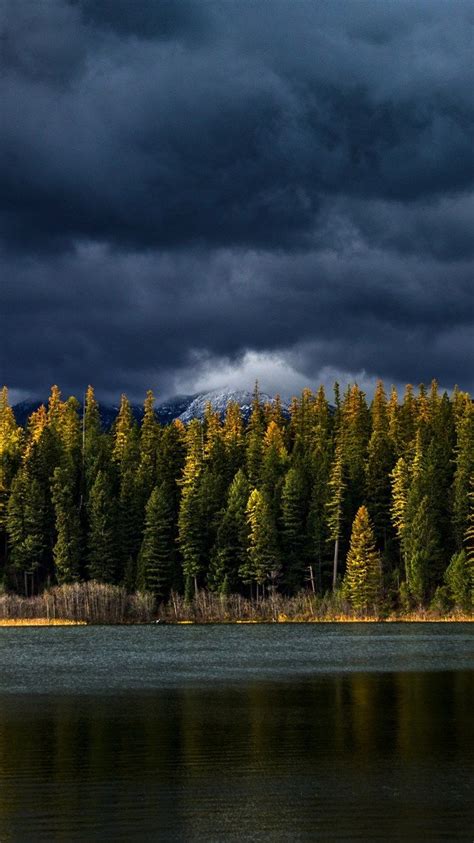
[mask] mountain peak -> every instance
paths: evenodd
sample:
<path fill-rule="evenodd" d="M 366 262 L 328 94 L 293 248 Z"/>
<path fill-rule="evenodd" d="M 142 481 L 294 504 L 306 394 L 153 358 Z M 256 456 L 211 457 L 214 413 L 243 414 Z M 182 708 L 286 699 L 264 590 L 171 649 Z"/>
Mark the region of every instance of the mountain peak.
<path fill-rule="evenodd" d="M 155 409 L 157 420 L 162 424 L 167 424 L 177 418 L 186 423 L 195 418 L 204 419 L 206 404 L 210 404 L 213 410 L 223 418 L 228 404 L 232 401 L 238 404 L 244 419 L 248 420 L 250 415 L 253 396 L 252 392 L 245 390 L 233 390 L 229 388 L 224 388 L 190 395 L 179 395 L 157 405 Z M 38 401 L 23 401 L 13 406 L 14 413 L 18 423 L 24 426 L 32 413 L 44 402 Z M 115 419 L 119 407 L 112 405 L 100 404 L 102 422 L 105 428 L 109 428 Z M 132 411 L 135 418 L 140 422 L 143 416 L 143 406 L 139 404 L 132 404 Z M 260 396 L 262 403 L 271 403 L 275 402 L 275 397 L 262 392 Z M 288 410 L 289 402 L 282 399 L 282 408 L 284 412 Z"/>

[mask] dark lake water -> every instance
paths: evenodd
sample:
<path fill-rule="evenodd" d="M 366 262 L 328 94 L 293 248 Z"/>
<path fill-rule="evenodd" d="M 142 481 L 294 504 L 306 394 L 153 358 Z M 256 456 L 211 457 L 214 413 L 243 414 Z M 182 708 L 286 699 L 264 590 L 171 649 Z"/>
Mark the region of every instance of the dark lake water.
<path fill-rule="evenodd" d="M 338 625 L 31 628 L 0 629 L 0 842 L 47 841 L 307 841 L 358 840 L 363 841 L 474 840 L 474 628 L 467 624 Z"/>

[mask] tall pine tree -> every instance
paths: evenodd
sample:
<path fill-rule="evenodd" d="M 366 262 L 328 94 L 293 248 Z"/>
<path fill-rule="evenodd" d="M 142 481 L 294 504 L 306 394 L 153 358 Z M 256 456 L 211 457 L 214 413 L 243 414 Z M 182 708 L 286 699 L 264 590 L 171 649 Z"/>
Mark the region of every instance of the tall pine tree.
<path fill-rule="evenodd" d="M 343 593 L 356 611 L 360 611 L 366 614 L 377 612 L 380 607 L 382 592 L 381 557 L 376 549 L 374 532 L 367 508 L 363 505 L 358 511 L 353 523 L 350 545 L 346 563 L 346 571 L 343 583 Z"/>

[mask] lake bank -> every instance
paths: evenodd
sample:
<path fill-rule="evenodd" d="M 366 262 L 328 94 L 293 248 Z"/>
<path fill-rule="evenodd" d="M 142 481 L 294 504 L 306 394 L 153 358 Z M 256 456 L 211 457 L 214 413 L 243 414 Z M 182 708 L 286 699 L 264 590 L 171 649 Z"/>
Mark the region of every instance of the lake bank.
<path fill-rule="evenodd" d="M 430 614 L 412 614 L 404 616 L 395 615 L 384 618 L 344 616 L 300 619 L 296 618 L 255 619 L 198 621 L 189 619 L 185 620 L 169 620 L 133 621 L 103 624 L 103 623 L 97 625 L 120 626 L 143 626 L 159 624 L 165 626 L 179 626 L 188 625 L 199 626 L 220 625 L 224 626 L 241 625 L 262 625 L 276 623 L 281 625 L 306 624 L 357 624 L 364 623 L 375 624 L 412 623 L 445 623 L 449 624 L 462 623 L 470 623 L 474 622 L 474 616 L 461 614 L 446 616 L 437 616 Z M 25 627 L 65 626 L 93 626 L 95 622 L 58 618 L 0 618 L 0 628 Z"/>
<path fill-rule="evenodd" d="M 0 625 L 43 625 L 67 622 L 106 625 L 153 624 L 157 622 L 170 625 L 189 624 L 309 623 L 440 622 L 470 622 L 474 617 L 468 607 L 452 605 L 434 600 L 430 604 L 401 606 L 388 598 L 382 603 L 357 612 L 338 591 L 322 595 L 306 590 L 290 596 L 275 591 L 250 597 L 239 594 L 224 595 L 202 589 L 189 598 L 172 591 L 165 602 L 160 602 L 153 594 L 146 592 L 129 593 L 123 587 L 93 581 L 52 587 L 39 594 L 27 597 L 9 592 L 0 595 Z"/>

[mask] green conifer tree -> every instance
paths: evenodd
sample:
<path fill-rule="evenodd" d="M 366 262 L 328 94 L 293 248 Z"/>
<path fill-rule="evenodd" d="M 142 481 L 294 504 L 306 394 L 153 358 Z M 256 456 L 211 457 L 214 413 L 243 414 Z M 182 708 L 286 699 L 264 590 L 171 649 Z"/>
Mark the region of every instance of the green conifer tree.
<path fill-rule="evenodd" d="M 247 474 L 251 485 L 255 486 L 259 483 L 263 453 L 263 439 L 265 428 L 265 420 L 263 408 L 261 403 L 258 382 L 256 382 L 253 397 L 251 415 L 247 429 L 246 442 L 246 452 Z"/>
<path fill-rule="evenodd" d="M 409 383 L 405 389 L 403 400 L 399 408 L 395 438 L 396 453 L 400 457 L 404 457 L 407 461 L 411 457 L 415 442 L 417 421 L 417 406 L 413 386 Z"/>
<path fill-rule="evenodd" d="M 296 591 L 303 586 L 304 574 L 307 560 L 308 540 L 306 532 L 307 508 L 307 494 L 306 479 L 300 466 L 295 466 L 289 469 L 285 477 L 282 493 L 282 542 L 284 565 L 284 581 L 291 591 Z"/>
<path fill-rule="evenodd" d="M 314 395 L 310 389 L 303 389 L 300 399 L 293 399 L 290 409 L 290 422 L 291 440 L 293 444 L 292 451 L 295 458 L 303 458 L 308 455 L 311 449 L 314 420 L 313 409 L 315 402 Z"/>
<path fill-rule="evenodd" d="M 157 598 L 164 599 L 168 593 L 169 589 L 173 565 L 174 547 L 174 538 L 172 501 L 165 483 L 153 489 L 146 506 L 145 528 L 138 563 L 138 585 L 141 590 L 153 592 Z"/>
<path fill-rule="evenodd" d="M 157 479 L 157 453 L 159 437 L 159 427 L 155 418 L 154 403 L 154 396 L 152 391 L 148 389 L 144 405 L 144 414 L 140 432 L 137 479 L 138 487 L 137 491 L 142 500 L 142 506 L 144 507 L 149 497 Z"/>
<path fill-rule="evenodd" d="M 200 476 L 203 470 L 204 458 L 204 440 L 202 426 L 198 419 L 193 419 L 186 428 L 186 438 L 187 452 L 182 477 L 179 482 L 182 490 L 178 521 L 178 541 L 183 563 L 183 573 L 186 585 L 186 591 L 188 595 L 192 592 L 192 585 L 196 593 L 198 588 L 198 579 L 203 567 L 203 537 L 205 528 L 202 510 L 202 497 L 200 493 Z"/>
<path fill-rule="evenodd" d="M 44 489 L 40 483 L 31 472 L 29 464 L 25 464 L 19 470 L 12 483 L 11 493 L 7 508 L 7 531 L 10 550 L 10 561 L 19 577 L 19 583 L 27 596 L 33 590 L 35 574 L 44 562 L 47 545 L 47 531 L 46 527 L 47 511 Z"/>
<path fill-rule="evenodd" d="M 349 550 L 346 563 L 346 571 L 343 583 L 343 592 L 355 610 L 367 614 L 378 611 L 380 607 L 382 583 L 381 566 L 381 558 L 375 546 L 375 537 L 368 511 L 365 506 L 360 506 L 353 523 Z"/>
<path fill-rule="evenodd" d="M 99 406 L 95 396 L 93 387 L 89 385 L 86 392 L 84 403 L 82 423 L 82 455 L 85 490 L 87 494 L 90 490 L 95 479 L 98 470 L 105 467 L 106 457 L 106 439 L 102 435 L 101 423 Z"/>
<path fill-rule="evenodd" d="M 474 473 L 472 473 L 470 481 L 470 490 L 468 498 L 469 505 L 466 530 L 464 539 L 468 570 L 470 575 L 471 591 L 471 604 L 474 609 Z"/>
<path fill-rule="evenodd" d="M 378 381 L 371 408 L 372 422 L 372 431 L 368 446 L 366 469 L 366 500 L 371 513 L 376 537 L 379 545 L 387 552 L 390 544 L 391 533 L 390 510 L 391 496 L 390 473 L 393 467 L 394 455 L 389 429 L 389 422 L 387 402 L 382 382 Z"/>
<path fill-rule="evenodd" d="M 274 517 L 278 519 L 280 503 L 281 492 L 285 474 L 289 462 L 288 453 L 285 445 L 283 432 L 274 421 L 271 421 L 266 429 L 263 440 L 263 455 L 260 474 L 260 486 L 273 510 Z"/>
<path fill-rule="evenodd" d="M 115 583 L 117 573 L 117 544 L 116 503 L 111 493 L 112 484 L 111 479 L 104 470 L 99 470 L 89 496 L 88 507 L 89 525 L 87 558 L 88 562 L 88 572 L 91 579 L 107 583 Z"/>
<path fill-rule="evenodd" d="M 436 565 L 439 548 L 439 542 L 436 529 L 430 509 L 428 496 L 424 495 L 417 504 L 416 497 L 411 501 L 409 496 L 407 511 L 408 515 L 408 533 L 405 540 L 406 548 L 406 575 L 408 589 L 414 600 L 421 605 L 427 596 L 429 584 L 432 579 L 431 570 Z"/>
<path fill-rule="evenodd" d="M 248 534 L 248 526 L 246 516 L 246 509 L 250 491 L 248 482 L 243 470 L 239 469 L 232 482 L 229 489 L 226 506 L 219 523 L 209 578 L 209 582 L 212 588 L 223 593 L 227 593 L 236 589 L 239 583 L 239 571 L 245 567 L 247 558 Z"/>
<path fill-rule="evenodd" d="M 457 549 L 462 549 L 466 532 L 468 526 L 469 508 L 470 479 L 474 474 L 474 404 L 465 392 L 462 398 L 458 397 L 456 429 L 455 460 L 455 471 L 453 481 L 452 495 L 453 505 L 453 531 Z"/>
<path fill-rule="evenodd" d="M 365 498 L 366 487 L 365 482 L 366 475 L 365 470 L 370 429 L 370 417 L 365 395 L 358 386 L 355 384 L 347 390 L 342 406 L 341 433 L 343 448 L 343 457 L 348 480 L 346 492 L 346 499 L 349 517 L 351 522 L 358 508 Z"/>
<path fill-rule="evenodd" d="M 279 569 L 279 554 L 276 528 L 271 505 L 263 494 L 258 489 L 253 489 L 250 494 L 247 505 L 246 513 L 249 530 L 248 555 L 248 562 L 241 570 L 241 575 L 244 582 L 254 581 L 258 586 L 263 586 L 270 581 L 274 582 L 277 578 Z"/>
<path fill-rule="evenodd" d="M 140 483 L 140 479 L 132 467 L 128 466 L 121 476 L 119 490 L 117 506 L 117 532 L 116 580 L 124 583 L 128 590 L 133 591 L 136 585 L 137 563 L 137 558 L 141 545 L 145 514 L 143 498 L 143 488 Z M 111 487 L 110 494 L 114 493 Z"/>
<path fill-rule="evenodd" d="M 402 552 L 406 549 L 404 543 L 407 530 L 407 513 L 408 497 L 410 486 L 410 471 L 404 458 L 400 457 L 390 475 L 392 490 L 391 514 L 392 524 L 397 536 L 400 541 Z"/>
<path fill-rule="evenodd" d="M 55 512 L 56 542 L 53 549 L 56 579 L 60 584 L 78 581 L 80 574 L 81 557 L 82 553 L 81 526 L 78 507 L 75 499 L 74 484 L 69 471 L 63 467 L 57 467 L 54 472 L 51 486 L 52 500 Z"/>
<path fill-rule="evenodd" d="M 8 547 L 6 529 L 8 500 L 10 493 L 12 481 L 20 465 L 21 450 L 23 439 L 23 430 L 17 425 L 13 411 L 9 404 L 7 387 L 4 386 L 0 392 L 0 578 L 5 564 L 6 564 Z"/>
<path fill-rule="evenodd" d="M 344 474 L 344 468 L 342 444 L 341 439 L 337 443 L 328 486 L 329 493 L 326 505 L 327 513 L 327 523 L 329 538 L 334 544 L 332 587 L 334 591 L 337 586 L 337 582 L 339 562 L 340 541 L 344 524 L 344 503 L 346 488 L 346 484 Z"/>
<path fill-rule="evenodd" d="M 451 599 L 457 608 L 468 613 L 473 608 L 472 595 L 472 585 L 471 568 L 466 551 L 467 550 L 463 549 L 453 555 L 449 565 L 444 574 L 444 580 L 448 588 Z"/>
<path fill-rule="evenodd" d="M 113 441 L 112 458 L 122 474 L 132 468 L 136 469 L 138 459 L 139 445 L 139 439 L 138 428 L 134 421 L 130 403 L 126 395 L 122 393 L 119 411 L 113 426 Z"/>
<path fill-rule="evenodd" d="M 309 500 L 307 524 L 308 548 L 308 561 L 311 566 L 310 572 L 313 583 L 317 571 L 319 586 L 323 585 L 323 563 L 329 538 L 327 521 L 328 513 L 327 507 L 332 456 L 331 423 L 328 403 L 325 396 L 324 388 L 320 387 L 317 393 L 315 402 L 312 406 L 313 425 L 311 435 L 311 451 L 309 456 L 303 461 L 309 487 Z"/>
<path fill-rule="evenodd" d="M 227 406 L 222 435 L 224 444 L 226 449 L 226 461 L 229 480 L 233 478 L 239 469 L 243 467 L 245 459 L 245 439 L 243 421 L 239 405 L 235 402 L 231 401 Z"/>

